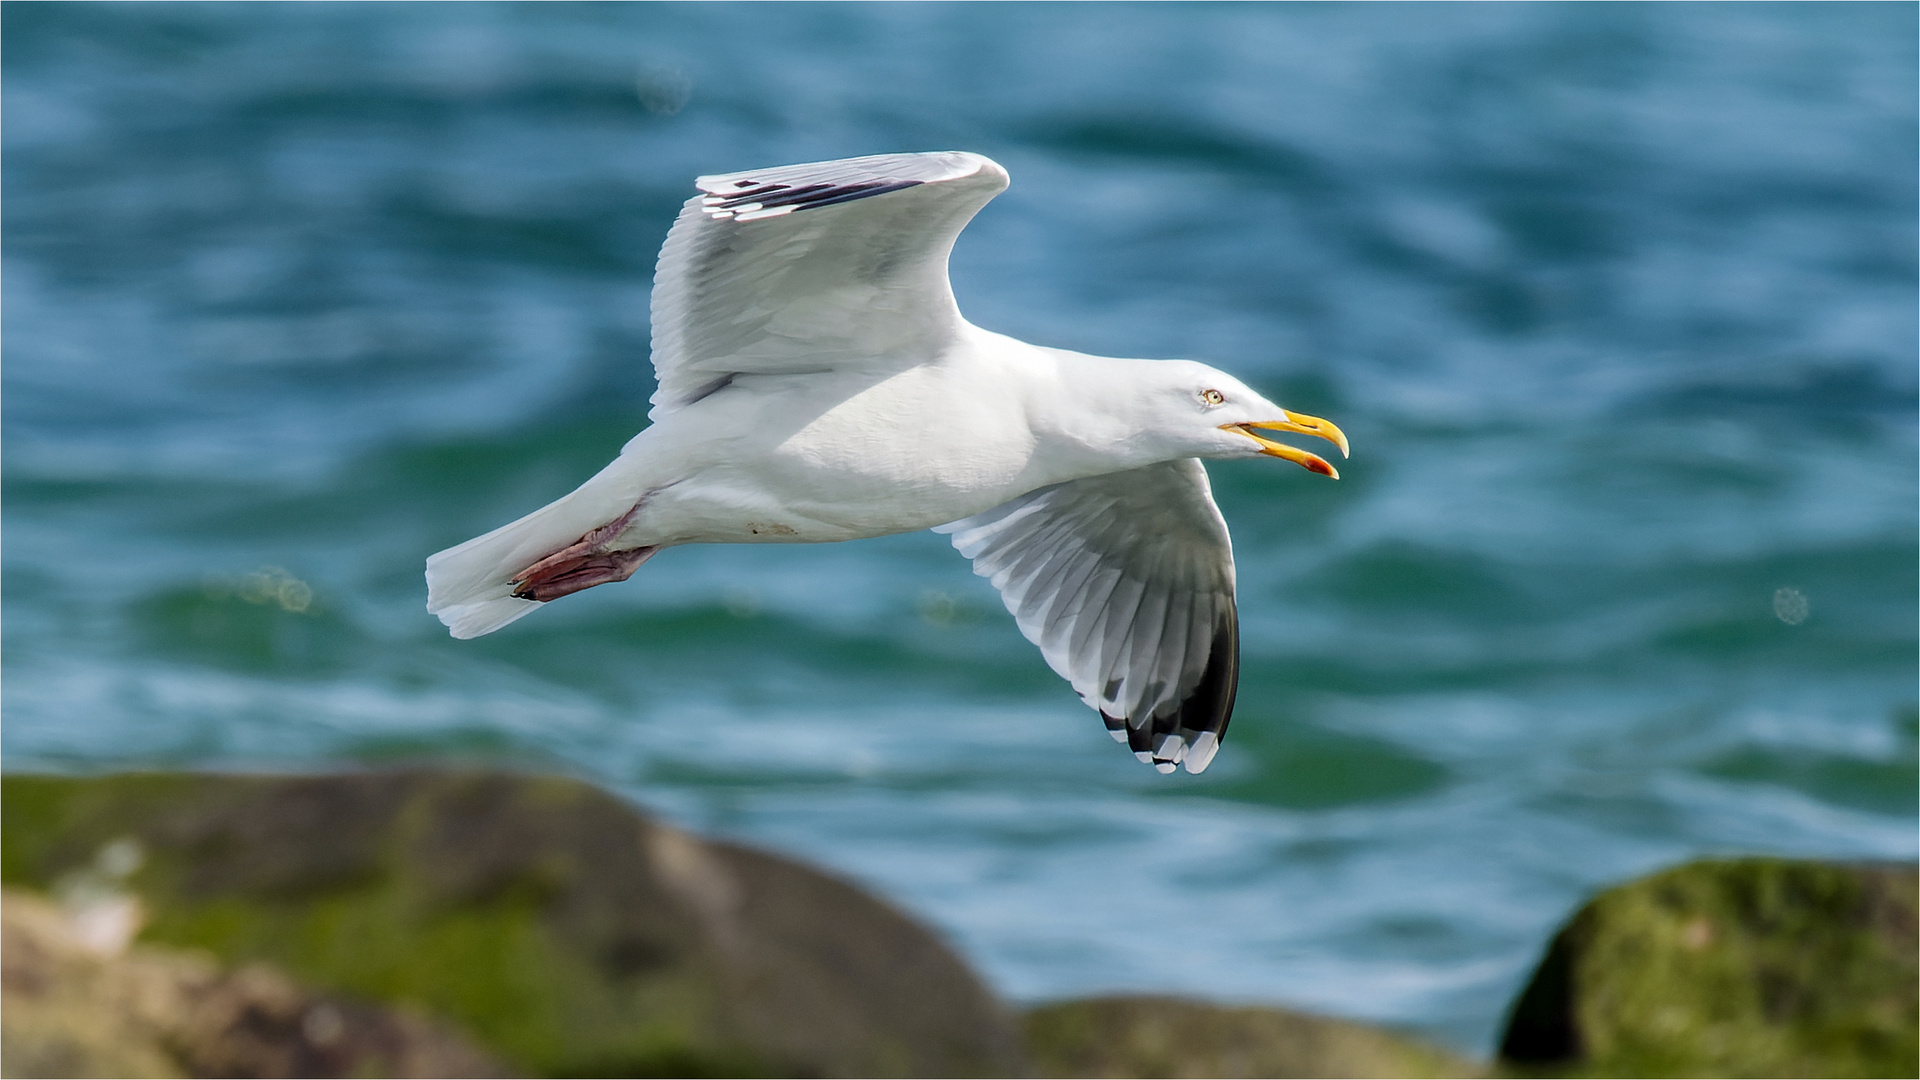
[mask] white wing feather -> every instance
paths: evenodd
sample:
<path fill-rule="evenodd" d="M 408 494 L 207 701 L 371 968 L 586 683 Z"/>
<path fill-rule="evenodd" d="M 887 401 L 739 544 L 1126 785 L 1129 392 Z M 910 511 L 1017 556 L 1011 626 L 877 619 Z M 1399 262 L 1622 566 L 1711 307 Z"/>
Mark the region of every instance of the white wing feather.
<path fill-rule="evenodd" d="M 875 156 L 702 177 L 695 181 L 702 194 L 688 200 L 667 237 L 657 267 L 651 305 L 653 358 L 658 384 L 651 415 L 655 419 L 702 397 L 742 374 L 826 371 L 884 364 L 905 366 L 932 357 L 952 339 L 962 322 L 947 279 L 947 259 L 958 233 L 982 206 L 1007 186 L 1007 173 L 991 160 L 967 152 Z"/>
<path fill-rule="evenodd" d="M 950 536 L 954 545 L 999 591 L 1023 634 L 1040 648 L 1045 659 L 1136 753 L 1166 771 L 1182 761 L 1190 772 L 1201 772 L 1214 755 L 1230 717 L 1238 667 L 1238 636 L 1230 539 L 1200 462 L 1187 459 L 1041 488 L 991 510 L 935 529 Z"/>

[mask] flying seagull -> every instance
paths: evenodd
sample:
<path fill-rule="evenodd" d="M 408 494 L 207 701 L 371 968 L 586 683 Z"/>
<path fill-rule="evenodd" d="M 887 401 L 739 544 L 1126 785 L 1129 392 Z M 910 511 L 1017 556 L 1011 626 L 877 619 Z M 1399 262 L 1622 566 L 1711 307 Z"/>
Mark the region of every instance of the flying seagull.
<path fill-rule="evenodd" d="M 888 154 L 700 177 L 661 249 L 651 302 L 652 356 L 658 382 L 647 427 L 578 490 L 514 522 L 427 559 L 428 606 L 459 639 L 487 634 L 562 596 L 627 577 L 659 550 L 680 544 L 834 542 L 926 529 L 944 533 L 1000 593 L 1022 632 L 1136 757 L 1164 772 L 1204 770 L 1224 738 L 1236 692 L 1239 643 L 1231 543 L 1200 460 L 1274 456 L 1337 479 L 1325 459 L 1259 434 L 1268 430 L 1320 436 L 1347 453 L 1347 439 L 1334 423 L 1282 409 L 1228 374 L 1189 360 L 1111 359 L 1025 343 L 972 325 L 962 317 L 948 283 L 947 260 L 958 233 L 1009 181 L 1000 165 L 975 153 Z"/>

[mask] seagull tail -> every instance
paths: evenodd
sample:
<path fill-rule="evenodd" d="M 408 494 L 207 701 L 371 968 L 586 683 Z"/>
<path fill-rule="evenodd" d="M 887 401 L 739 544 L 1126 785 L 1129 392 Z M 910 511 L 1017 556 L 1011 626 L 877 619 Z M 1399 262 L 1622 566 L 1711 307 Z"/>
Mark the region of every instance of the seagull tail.
<path fill-rule="evenodd" d="M 438 617 L 458 640 L 486 635 L 544 606 L 543 602 L 514 597 L 517 578 L 531 566 L 634 508 L 635 500 L 610 498 L 605 486 L 591 481 L 580 489 L 505 526 L 430 556 L 426 562 L 427 610 Z"/>

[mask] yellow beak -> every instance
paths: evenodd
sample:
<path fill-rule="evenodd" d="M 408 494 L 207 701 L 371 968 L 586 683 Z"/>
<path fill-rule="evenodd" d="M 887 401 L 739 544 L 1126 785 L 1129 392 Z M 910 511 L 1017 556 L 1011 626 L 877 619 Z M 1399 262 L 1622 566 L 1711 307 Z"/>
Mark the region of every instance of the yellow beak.
<path fill-rule="evenodd" d="M 1221 425 L 1223 430 L 1232 430 L 1251 438 L 1260 445 L 1262 453 L 1296 463 L 1313 472 L 1338 480 L 1339 474 L 1331 464 L 1315 454 L 1264 438 L 1252 429 L 1285 431 L 1315 436 L 1334 443 L 1345 458 L 1349 453 L 1348 440 L 1342 431 L 1330 421 L 1282 409 L 1285 419 L 1281 421 L 1253 422 Z"/>

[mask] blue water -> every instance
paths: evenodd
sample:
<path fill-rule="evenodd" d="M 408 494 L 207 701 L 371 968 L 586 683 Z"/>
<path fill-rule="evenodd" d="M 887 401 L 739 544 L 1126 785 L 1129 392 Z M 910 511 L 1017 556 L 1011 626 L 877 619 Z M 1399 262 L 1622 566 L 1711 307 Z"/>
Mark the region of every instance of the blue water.
<path fill-rule="evenodd" d="M 1135 989 L 1276 1002 L 1406 1025 L 1482 1051 L 1554 924 L 1592 888 L 1700 853 L 1916 856 L 1916 8 L 1912 5 L 807 6 L 8 5 L 4 5 L 4 762 L 9 769 L 317 767 L 448 755 L 584 774 L 680 821 L 833 865 L 938 925 L 1013 999 Z M 1015 179 L 960 240 L 952 275 L 964 311 L 989 329 L 1101 354 L 1198 357 L 1348 431 L 1355 451 L 1337 484 L 1273 462 L 1214 465 L 1215 491 L 1236 537 L 1246 662 L 1231 739 L 1207 775 L 1160 777 L 1117 749 L 943 539 L 928 533 L 834 546 L 674 549 L 624 585 L 583 593 L 483 641 L 453 642 L 423 610 L 422 559 L 569 491 L 645 422 L 647 297 L 654 253 L 695 174 L 896 149 L 983 151 Z"/>

